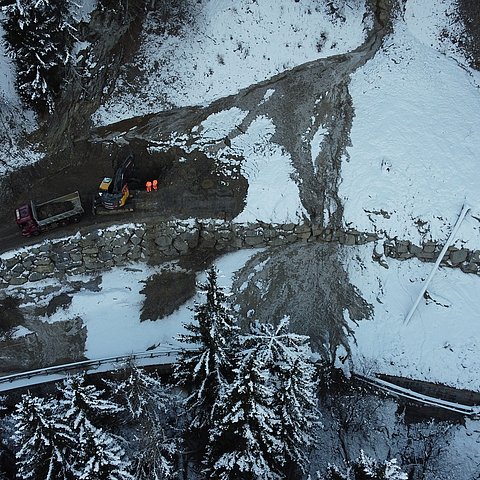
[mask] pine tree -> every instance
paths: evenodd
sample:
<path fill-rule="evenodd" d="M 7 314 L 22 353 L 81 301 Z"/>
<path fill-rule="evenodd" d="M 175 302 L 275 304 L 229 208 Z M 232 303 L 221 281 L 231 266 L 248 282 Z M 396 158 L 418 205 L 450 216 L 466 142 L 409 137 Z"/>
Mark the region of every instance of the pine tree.
<path fill-rule="evenodd" d="M 133 478 L 128 472 L 129 463 L 123 460 L 124 452 L 118 442 L 117 438 L 108 433 L 101 428 L 100 424 L 105 422 L 107 418 L 122 412 L 123 408 L 111 401 L 102 397 L 105 391 L 96 389 L 93 385 L 86 385 L 84 376 L 80 375 L 73 377 L 67 378 L 59 389 L 63 397 L 60 401 L 65 420 L 75 434 L 76 444 L 70 453 L 76 479 L 85 480 L 102 479 L 115 480 L 128 480 Z"/>
<path fill-rule="evenodd" d="M 76 470 L 76 478 L 80 480 L 133 480 L 134 478 L 128 471 L 129 463 L 122 460 L 124 452 L 114 437 L 98 428 L 92 428 L 91 424 L 85 427 L 81 443 L 82 453 L 77 461 Z"/>
<path fill-rule="evenodd" d="M 0 396 L 0 480 L 5 480 L 13 477 L 13 474 L 15 462 L 15 457 L 8 444 L 8 437 L 12 437 L 9 433 L 9 428 L 13 428 L 11 415 L 4 415 L 6 410 L 4 403 L 7 397 Z"/>
<path fill-rule="evenodd" d="M 138 452 L 136 460 L 134 463 L 134 476 L 135 480 L 164 480 L 178 478 L 180 473 L 176 470 L 175 460 L 178 454 L 179 443 L 176 438 L 166 435 L 165 425 L 152 423 L 143 423 L 138 444 Z"/>
<path fill-rule="evenodd" d="M 224 398 L 219 398 L 217 409 L 223 413 L 212 429 L 206 467 L 215 473 L 211 476 L 223 475 L 227 479 L 240 474 L 258 478 L 260 466 L 254 459 L 256 450 L 260 452 L 262 475 L 269 478 L 276 478 L 287 472 L 291 474 L 297 470 L 305 471 L 308 464 L 307 449 L 313 445 L 313 431 L 319 424 L 316 395 L 317 383 L 314 379 L 315 371 L 310 361 L 311 351 L 308 345 L 308 337 L 290 333 L 288 319 L 283 319 L 277 326 L 257 323 L 251 325 L 251 333 L 239 337 L 238 344 L 236 377 Z"/>
<path fill-rule="evenodd" d="M 221 397 L 224 388 L 232 370 L 232 357 L 233 347 L 238 329 L 234 318 L 226 304 L 226 296 L 217 283 L 218 272 L 213 266 L 207 273 L 207 282 L 199 287 L 206 295 L 205 303 L 194 305 L 194 317 L 196 322 L 184 326 L 189 333 L 180 337 L 181 341 L 190 347 L 180 354 L 175 370 L 175 374 L 178 385 L 187 389 L 191 392 L 185 402 L 186 408 L 191 416 L 190 431 L 205 436 L 209 429 L 215 414 L 214 409 L 217 398 Z"/>
<path fill-rule="evenodd" d="M 397 463 L 396 459 L 388 460 L 381 462 L 366 455 L 362 450 L 359 457 L 343 472 L 336 465 L 330 465 L 325 477 L 318 475 L 319 480 L 408 480 L 408 475 L 402 471 L 400 467 Z"/>
<path fill-rule="evenodd" d="M 226 390 L 224 397 L 218 399 L 218 415 L 210 432 L 210 440 L 205 464 L 208 477 L 223 480 L 232 480 L 241 478 L 245 480 L 255 480 L 259 479 L 274 480 L 282 478 L 273 468 L 275 458 L 279 455 L 282 447 L 276 435 L 281 424 L 272 406 L 274 391 L 268 370 L 259 358 L 257 349 L 251 348 L 238 353 L 238 366 L 235 372 L 235 379 Z"/>
<path fill-rule="evenodd" d="M 14 4 L 4 7 L 8 15 L 5 25 L 5 36 L 9 55 L 15 59 L 17 64 L 17 87 L 21 96 L 33 106 L 43 109 L 52 110 L 54 105 L 54 97 L 60 85 L 64 67 L 69 62 L 69 56 L 73 43 L 72 29 L 67 1 L 59 0 L 16 0 Z"/>
<path fill-rule="evenodd" d="M 175 461 L 179 447 L 178 432 L 175 427 L 178 417 L 178 397 L 154 375 L 149 374 L 132 363 L 128 365 L 127 375 L 125 379 L 116 383 L 109 382 L 114 392 L 123 398 L 128 412 L 131 418 L 138 426 L 137 436 L 138 440 L 135 452 L 134 471 L 136 480 L 157 480 L 174 478 L 176 474 Z"/>
<path fill-rule="evenodd" d="M 72 478 L 70 459 L 68 457 L 68 452 L 74 443 L 74 436 L 71 430 L 62 420 L 57 401 L 37 398 L 28 394 L 22 396 L 21 401 L 17 404 L 14 416 L 16 430 L 13 437 L 14 441 L 20 447 L 16 455 L 17 459 L 18 476 L 23 479 L 46 480 L 67 479 Z"/>
<path fill-rule="evenodd" d="M 286 471 L 297 470 L 305 473 L 309 464 L 308 455 L 309 451 L 314 445 L 314 431 L 320 424 L 317 403 L 318 380 L 315 379 L 316 374 L 314 366 L 310 359 L 312 354 L 309 344 L 309 337 L 289 332 L 289 318 L 283 318 L 276 327 L 269 324 L 257 324 L 254 331 L 264 342 L 263 353 L 266 357 L 264 362 L 270 362 L 271 373 L 276 382 L 274 404 L 281 425 L 278 434 L 283 450 L 278 460 Z"/>
<path fill-rule="evenodd" d="M 68 377 L 59 388 L 62 395 L 60 403 L 65 412 L 65 419 L 73 425 L 77 431 L 80 431 L 87 422 L 94 424 L 98 424 L 103 418 L 122 413 L 124 408 L 109 399 L 103 398 L 105 394 L 104 390 L 97 389 L 95 386 L 86 384 L 84 375 L 75 375 L 77 376 Z"/>

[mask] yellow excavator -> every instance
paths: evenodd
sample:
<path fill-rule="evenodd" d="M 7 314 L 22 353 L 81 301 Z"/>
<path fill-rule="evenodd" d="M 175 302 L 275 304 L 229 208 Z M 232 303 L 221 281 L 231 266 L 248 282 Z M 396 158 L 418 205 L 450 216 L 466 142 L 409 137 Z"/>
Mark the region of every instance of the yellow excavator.
<path fill-rule="evenodd" d="M 126 210 L 133 210 L 133 208 L 129 209 L 124 208 L 130 196 L 128 181 L 131 177 L 134 166 L 134 155 L 130 154 L 115 170 L 113 177 L 104 177 L 99 186 L 98 192 L 93 202 L 93 210 L 94 214 L 109 213 L 113 213 L 119 209 Z"/>

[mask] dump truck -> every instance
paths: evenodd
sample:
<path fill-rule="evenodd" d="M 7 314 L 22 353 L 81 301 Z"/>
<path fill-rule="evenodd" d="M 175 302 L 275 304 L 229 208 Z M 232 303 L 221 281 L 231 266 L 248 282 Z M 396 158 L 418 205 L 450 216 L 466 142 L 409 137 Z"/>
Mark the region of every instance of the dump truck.
<path fill-rule="evenodd" d="M 43 231 L 62 225 L 79 220 L 84 211 L 78 191 L 59 197 L 53 199 L 43 203 L 36 204 L 33 200 L 17 208 L 15 212 L 16 222 L 21 230 L 23 235 L 28 237 L 39 234 Z"/>

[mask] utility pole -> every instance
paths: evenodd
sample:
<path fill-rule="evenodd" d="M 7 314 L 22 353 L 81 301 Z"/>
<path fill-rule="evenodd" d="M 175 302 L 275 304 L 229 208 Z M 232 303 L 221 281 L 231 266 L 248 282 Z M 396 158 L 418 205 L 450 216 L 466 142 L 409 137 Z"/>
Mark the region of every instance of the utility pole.
<path fill-rule="evenodd" d="M 418 296 L 415 302 L 405 318 L 404 323 L 406 326 L 410 321 L 421 299 L 425 293 L 429 284 L 433 277 L 447 250 L 453 241 L 458 230 L 460 226 L 466 215 L 471 208 L 468 204 L 464 204 L 462 208 L 461 212 L 449 237 L 443 248 L 438 256 L 433 268 L 425 282 L 423 287 Z"/>

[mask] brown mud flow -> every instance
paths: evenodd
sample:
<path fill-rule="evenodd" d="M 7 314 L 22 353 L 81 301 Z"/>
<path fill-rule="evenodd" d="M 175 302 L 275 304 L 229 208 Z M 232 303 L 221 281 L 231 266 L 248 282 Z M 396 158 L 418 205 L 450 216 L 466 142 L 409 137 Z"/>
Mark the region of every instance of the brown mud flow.
<path fill-rule="evenodd" d="M 308 63 L 241 91 L 237 94 L 219 100 L 204 108 L 187 107 L 131 119 L 107 127 L 91 130 L 90 116 L 100 104 L 104 90 L 114 83 L 120 69 L 134 54 L 138 45 L 144 13 L 138 9 L 138 2 L 129 2 L 131 10 L 123 21 L 116 13 L 110 19 L 105 11 L 95 13 L 89 25 L 84 27 L 83 36 L 94 43 L 94 57 L 98 65 L 109 65 L 100 70 L 84 86 L 72 71 L 72 79 L 63 95 L 57 112 L 36 135 L 46 149 L 47 156 L 37 164 L 19 170 L 2 179 L 3 191 L 0 207 L 0 236 L 11 237 L 11 213 L 13 208 L 31 197 L 41 200 L 78 190 L 83 198 L 91 199 L 101 178 L 112 174 L 112 162 L 126 150 L 135 152 L 141 179 L 146 180 L 154 174 L 172 182 L 174 187 L 165 192 L 165 206 L 171 205 L 170 212 L 180 216 L 203 213 L 186 211 L 208 189 L 194 188 L 193 183 L 207 185 L 219 182 L 218 171 L 205 172 L 206 157 L 197 152 L 194 159 L 184 155 L 192 165 L 177 165 L 180 157 L 166 147 L 163 156 L 147 152 L 147 148 L 167 139 L 172 132 L 190 135 L 193 128 L 212 113 L 235 106 L 250 112 L 238 131 L 231 134 L 231 138 L 240 133 L 259 115 L 264 114 L 273 119 L 277 130 L 273 140 L 283 146 L 290 154 L 299 179 L 299 186 L 303 203 L 312 219 L 321 218 L 326 205 L 337 204 L 336 215 L 332 222 L 338 222 L 341 215 L 341 205 L 336 196 L 340 159 L 346 148 L 353 113 L 348 92 L 349 75 L 374 55 L 389 28 L 388 21 L 391 5 L 386 0 L 373 3 L 374 23 L 365 43 L 353 52 Z M 237 181 L 230 178 L 228 188 L 234 200 L 221 189 L 215 194 L 210 191 L 203 209 L 206 215 L 217 216 L 205 206 L 210 200 L 218 205 L 213 210 L 226 211 L 227 217 L 233 216 L 241 210 L 246 194 L 246 180 L 236 174 Z M 315 172 L 301 138 L 313 114 L 318 115 L 318 122 L 330 119 L 328 139 L 329 146 L 317 161 L 318 168 Z M 276 92 L 269 101 L 260 104 L 267 88 L 274 88 Z M 186 201 L 175 204 L 175 199 L 186 195 Z M 184 193 L 194 189 L 193 197 Z M 222 202 L 228 203 L 223 209 Z"/>

